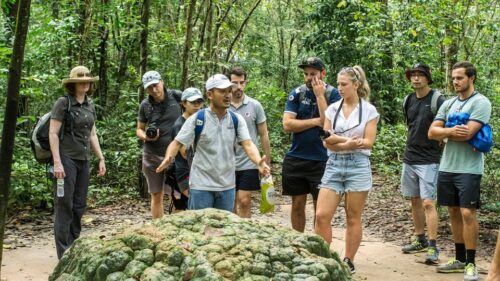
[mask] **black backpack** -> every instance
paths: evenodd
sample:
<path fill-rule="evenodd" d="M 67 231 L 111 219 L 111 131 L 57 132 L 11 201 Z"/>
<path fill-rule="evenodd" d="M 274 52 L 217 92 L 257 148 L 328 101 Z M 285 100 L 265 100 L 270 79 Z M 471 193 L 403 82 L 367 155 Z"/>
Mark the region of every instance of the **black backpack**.
<path fill-rule="evenodd" d="M 40 163 L 49 163 L 52 159 L 52 154 L 50 149 L 49 134 L 50 121 L 51 117 L 51 112 L 48 112 L 38 119 L 32 132 L 31 135 L 30 143 L 34 157 Z M 66 111 L 66 116 L 63 121 L 59 134 L 59 139 L 62 141 L 64 137 L 64 129 L 66 121 L 69 117 L 70 121 L 71 128 L 72 130 L 72 120 L 70 112 L 71 108 L 71 102 L 68 95 L 64 95 L 67 98 L 68 104 Z"/>

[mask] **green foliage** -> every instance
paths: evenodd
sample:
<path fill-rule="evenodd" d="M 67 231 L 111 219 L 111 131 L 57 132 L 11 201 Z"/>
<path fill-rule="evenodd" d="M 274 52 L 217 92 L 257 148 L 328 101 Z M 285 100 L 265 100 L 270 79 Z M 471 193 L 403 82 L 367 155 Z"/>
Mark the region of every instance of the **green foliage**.
<path fill-rule="evenodd" d="M 290 136 L 282 130 L 282 116 L 288 92 L 303 81 L 297 62 L 305 56 L 318 55 L 327 63 L 327 82 L 335 85 L 337 72 L 343 67 L 359 64 L 365 69 L 372 91 L 371 100 L 381 115 L 380 127 L 373 154 L 373 167 L 397 181 L 406 136 L 400 108 L 402 99 L 411 89 L 403 71 L 415 62 L 424 61 L 432 67 L 433 87 L 442 89 L 451 97 L 449 65 L 458 60 L 468 59 L 478 67 L 479 73 L 476 88 L 490 99 L 494 107 L 491 124 L 498 144 L 498 105 L 500 101 L 498 72 L 498 17 L 494 1 L 458 1 L 451 10 L 449 0 L 421 1 L 301 0 L 263 0 L 250 19 L 236 43 L 228 62 L 225 58 L 230 44 L 255 1 L 212 0 L 196 1 L 192 43 L 189 55 L 187 84 L 202 89 L 206 77 L 234 65 L 242 65 L 250 75 L 247 93 L 262 102 L 266 112 L 274 162 L 280 162 L 290 145 Z M 76 64 L 85 64 L 96 75 L 102 69 L 100 47 L 104 32 L 108 31 L 106 61 L 108 93 L 96 92 L 94 96 L 99 118 L 97 128 L 109 172 L 104 178 L 96 178 L 94 161 L 89 196 L 92 202 L 103 203 L 119 199 L 120 195 L 134 196 L 140 170 L 138 160 L 141 152 L 135 132 L 137 110 L 139 105 L 138 90 L 140 86 L 140 42 L 142 1 L 131 0 L 78 2 L 63 0 L 46 2 L 33 1 L 22 77 L 10 204 L 51 206 L 52 189 L 45 176 L 45 167 L 34 162 L 29 147 L 28 137 L 37 117 L 47 112 L 58 97 L 64 94 L 61 81 Z M 186 1 L 151 1 L 148 44 L 148 68 L 160 71 L 168 88 L 179 88 L 182 82 L 182 57 L 186 33 Z M 485 202 L 494 209 L 499 199 L 499 153 L 497 148 L 486 156 L 486 173 L 483 178 Z M 9 33 L 11 23 L 5 12 L 0 14 L 0 34 L 6 34 L 0 41 L 0 92 L 6 93 L 8 68 L 12 51 Z M 0 95 L 0 105 L 5 105 L 5 95 Z M 0 106 L 0 121 L 4 115 L 4 106 Z"/>

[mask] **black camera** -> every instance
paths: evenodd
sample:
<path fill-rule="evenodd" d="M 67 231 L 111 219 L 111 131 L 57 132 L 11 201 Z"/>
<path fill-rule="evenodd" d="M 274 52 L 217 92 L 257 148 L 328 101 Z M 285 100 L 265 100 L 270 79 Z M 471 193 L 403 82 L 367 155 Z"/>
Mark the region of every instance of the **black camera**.
<path fill-rule="evenodd" d="M 331 134 L 329 131 L 326 131 L 322 129 L 319 130 L 319 135 L 321 140 L 324 140 L 332 135 Z"/>
<path fill-rule="evenodd" d="M 158 129 L 156 125 L 153 123 L 151 124 L 150 124 L 146 130 L 146 136 L 151 139 L 152 139 L 156 138 L 158 133 Z"/>

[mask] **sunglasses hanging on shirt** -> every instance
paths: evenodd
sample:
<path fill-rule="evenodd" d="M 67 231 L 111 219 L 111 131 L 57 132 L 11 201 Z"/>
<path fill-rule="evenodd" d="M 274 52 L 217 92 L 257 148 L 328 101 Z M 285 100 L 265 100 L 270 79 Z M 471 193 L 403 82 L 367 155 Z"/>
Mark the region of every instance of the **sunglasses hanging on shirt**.
<path fill-rule="evenodd" d="M 344 99 L 341 100 L 339 107 L 335 115 L 333 123 L 333 127 L 332 127 L 335 134 L 341 134 L 351 130 L 357 127 L 361 124 L 362 118 L 362 101 L 360 97 L 359 102 L 359 117 L 358 124 L 346 130 L 340 131 L 338 132 L 335 130 L 338 117 L 339 114 L 342 109 Z"/>

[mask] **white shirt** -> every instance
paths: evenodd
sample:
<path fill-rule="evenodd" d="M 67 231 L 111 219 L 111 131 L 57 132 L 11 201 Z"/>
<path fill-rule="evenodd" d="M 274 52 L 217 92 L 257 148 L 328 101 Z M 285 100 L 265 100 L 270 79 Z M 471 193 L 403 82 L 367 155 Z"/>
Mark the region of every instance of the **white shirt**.
<path fill-rule="evenodd" d="M 362 105 L 362 112 L 361 124 L 359 121 L 359 103 L 346 119 L 342 108 L 338 115 L 336 123 L 336 128 L 333 128 L 334 119 L 342 100 L 340 100 L 330 105 L 325 112 L 325 116 L 332 124 L 331 130 L 337 134 L 335 135 L 351 138 L 357 137 L 360 138 L 364 138 L 364 134 L 367 123 L 375 118 L 379 119 L 379 114 L 374 106 L 363 99 L 361 99 Z M 345 154 L 359 152 L 368 156 L 372 153 L 370 149 L 356 149 L 354 150 L 336 152 L 329 150 L 329 152 Z M 359 124 L 356 128 L 355 126 Z"/>

